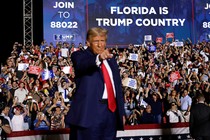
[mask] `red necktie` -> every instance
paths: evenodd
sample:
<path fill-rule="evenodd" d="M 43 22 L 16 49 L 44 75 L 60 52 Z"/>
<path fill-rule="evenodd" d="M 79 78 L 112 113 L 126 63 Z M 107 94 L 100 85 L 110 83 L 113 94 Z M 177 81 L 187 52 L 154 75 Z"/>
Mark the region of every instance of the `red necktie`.
<path fill-rule="evenodd" d="M 107 88 L 108 98 L 108 107 L 113 113 L 116 109 L 116 101 L 114 95 L 114 91 L 111 81 L 109 74 L 103 62 L 102 61 L 101 67 L 104 78 L 105 83 Z"/>

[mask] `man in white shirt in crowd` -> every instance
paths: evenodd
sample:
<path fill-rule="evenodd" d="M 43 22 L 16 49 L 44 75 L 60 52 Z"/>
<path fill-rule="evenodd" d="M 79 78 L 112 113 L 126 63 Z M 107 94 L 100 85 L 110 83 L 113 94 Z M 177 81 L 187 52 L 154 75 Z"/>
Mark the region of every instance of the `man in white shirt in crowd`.
<path fill-rule="evenodd" d="M 25 83 L 21 81 L 19 84 L 19 88 L 15 90 L 14 94 L 15 95 L 13 96 L 18 98 L 18 103 L 21 103 L 25 100 L 26 96 L 27 94 L 28 96 L 28 91 L 25 87 Z"/>
<path fill-rule="evenodd" d="M 189 94 L 188 90 L 185 89 L 182 94 L 180 101 L 181 105 L 181 111 L 183 116 L 185 120 L 185 122 L 189 122 L 190 112 L 191 107 L 192 103 L 192 98 L 187 94 Z"/>

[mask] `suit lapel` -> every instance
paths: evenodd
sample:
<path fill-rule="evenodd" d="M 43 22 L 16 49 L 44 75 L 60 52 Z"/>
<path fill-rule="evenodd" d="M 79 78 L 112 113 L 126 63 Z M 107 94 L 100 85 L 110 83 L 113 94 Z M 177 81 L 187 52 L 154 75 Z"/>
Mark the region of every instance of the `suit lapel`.
<path fill-rule="evenodd" d="M 113 63 L 113 59 L 112 61 L 113 58 L 110 59 L 107 59 L 107 61 L 112 71 L 113 74 L 113 67 L 114 69 Z"/>

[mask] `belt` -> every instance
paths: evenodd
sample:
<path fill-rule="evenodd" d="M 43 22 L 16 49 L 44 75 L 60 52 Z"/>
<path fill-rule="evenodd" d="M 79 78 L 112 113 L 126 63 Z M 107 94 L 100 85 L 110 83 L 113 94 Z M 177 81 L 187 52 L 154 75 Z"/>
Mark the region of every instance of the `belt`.
<path fill-rule="evenodd" d="M 100 103 L 104 104 L 108 104 L 108 99 L 103 99 L 99 100 Z"/>

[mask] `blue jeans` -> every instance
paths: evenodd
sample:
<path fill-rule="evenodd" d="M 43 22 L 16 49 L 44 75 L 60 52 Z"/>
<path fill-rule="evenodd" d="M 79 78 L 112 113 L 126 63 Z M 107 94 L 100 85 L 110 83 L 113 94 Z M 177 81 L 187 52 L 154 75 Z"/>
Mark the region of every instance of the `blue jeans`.
<path fill-rule="evenodd" d="M 162 115 L 160 114 L 156 114 L 158 115 L 154 115 L 154 123 L 156 123 L 161 124 L 162 122 Z"/>

